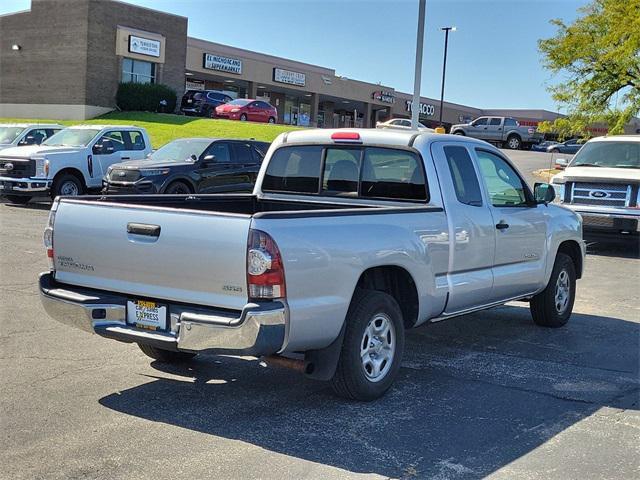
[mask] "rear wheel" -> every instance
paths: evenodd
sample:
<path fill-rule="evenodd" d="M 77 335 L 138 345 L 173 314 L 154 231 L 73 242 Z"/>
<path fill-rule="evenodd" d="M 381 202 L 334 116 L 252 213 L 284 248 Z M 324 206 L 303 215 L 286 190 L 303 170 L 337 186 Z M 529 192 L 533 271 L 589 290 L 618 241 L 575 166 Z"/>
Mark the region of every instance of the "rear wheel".
<path fill-rule="evenodd" d="M 389 389 L 398 373 L 404 349 L 404 327 L 402 313 L 395 299 L 386 293 L 372 290 L 358 290 L 353 299 L 346 318 L 346 328 L 338 366 L 331 382 L 334 390 L 338 395 L 346 398 L 364 401 L 370 401 L 380 397 Z"/>
<path fill-rule="evenodd" d="M 83 182 L 75 175 L 68 173 L 64 173 L 56 178 L 53 183 L 51 194 L 52 198 L 59 196 L 76 196 L 81 195 L 84 191 Z"/>
<path fill-rule="evenodd" d="M 32 197 L 30 196 L 10 195 L 6 195 L 7 200 L 11 203 L 13 204 L 17 204 L 22 205 L 26 204 L 30 201 Z"/>
<path fill-rule="evenodd" d="M 191 360 L 197 354 L 193 353 L 172 351 L 162 349 L 146 344 L 139 343 L 138 346 L 144 354 L 156 360 L 167 363 L 179 363 Z"/>
<path fill-rule="evenodd" d="M 565 325 L 571 315 L 575 299 L 576 275 L 575 266 L 571 257 L 563 253 L 558 253 L 550 279 L 545 290 L 533 297 L 530 303 L 530 308 L 533 319 L 536 324 L 541 326 L 557 328 Z"/>
<path fill-rule="evenodd" d="M 184 195 L 192 193 L 191 189 L 188 185 L 183 182 L 178 181 L 172 183 L 166 188 L 165 193 L 168 194 L 174 194 L 178 195 L 180 194 Z"/>
<path fill-rule="evenodd" d="M 462 131 L 456 131 L 452 134 L 456 135 L 465 136 L 465 133 Z"/>

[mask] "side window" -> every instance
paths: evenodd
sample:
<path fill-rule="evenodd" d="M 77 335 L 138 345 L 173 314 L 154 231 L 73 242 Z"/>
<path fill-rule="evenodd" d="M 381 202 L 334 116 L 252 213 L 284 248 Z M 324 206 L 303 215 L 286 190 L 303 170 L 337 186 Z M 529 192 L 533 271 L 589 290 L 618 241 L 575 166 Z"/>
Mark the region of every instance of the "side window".
<path fill-rule="evenodd" d="M 401 126 L 407 127 L 411 127 L 411 121 L 407 120 L 402 120 L 400 123 Z"/>
<path fill-rule="evenodd" d="M 39 145 L 48 137 L 46 129 L 33 129 L 26 134 L 24 138 L 20 141 L 19 145 Z"/>
<path fill-rule="evenodd" d="M 360 168 L 360 163 L 361 149 L 353 149 L 328 148 L 326 151 L 322 187 L 322 191 L 331 194 L 347 194 L 350 196 L 356 196 L 358 191 L 358 184 Z"/>
<path fill-rule="evenodd" d="M 492 118 L 491 117 L 489 124 L 491 126 L 500 126 L 501 124 L 501 119 L 499 118 L 494 118 L 496 117 Z"/>
<path fill-rule="evenodd" d="M 478 159 L 478 163 L 481 174 L 484 178 L 492 205 L 498 207 L 506 207 L 525 206 L 527 203 L 527 197 L 525 191 L 525 187 L 522 180 L 515 170 L 503 159 L 496 155 L 483 150 L 476 149 Z"/>
<path fill-rule="evenodd" d="M 232 144 L 234 152 L 234 163 L 243 164 L 251 164 L 256 163 L 252 154 L 251 144 L 237 142 Z"/>
<path fill-rule="evenodd" d="M 489 120 L 485 117 L 483 117 L 476 120 L 472 123 L 475 126 L 482 126 L 487 125 L 487 120 Z"/>
<path fill-rule="evenodd" d="M 127 134 L 129 135 L 130 145 L 130 149 L 135 151 L 144 150 L 146 148 L 144 138 L 141 132 L 137 131 L 128 131 Z"/>
<path fill-rule="evenodd" d="M 281 147 L 274 152 L 269 162 L 262 185 L 263 191 L 302 193 L 309 193 L 318 194 L 322 153 L 323 148 L 319 146 L 292 146 L 290 147 Z"/>
<path fill-rule="evenodd" d="M 504 123 L 506 127 L 517 127 L 518 125 L 516 121 L 512 118 L 506 118 Z"/>
<path fill-rule="evenodd" d="M 362 170 L 362 183 L 359 196 L 366 198 L 379 198 L 417 200 L 428 200 L 425 177 L 421 161 L 415 153 L 402 150 L 397 150 L 389 148 L 366 148 L 364 158 Z"/>
<path fill-rule="evenodd" d="M 472 160 L 466 148 L 461 146 L 447 146 L 443 149 L 447 160 L 457 198 L 461 203 L 473 206 L 482 206 L 482 199 L 480 187 L 476 173 L 473 166 Z"/>
<path fill-rule="evenodd" d="M 204 156 L 211 155 L 215 155 L 215 163 L 231 163 L 231 157 L 229 149 L 229 144 L 226 142 L 216 142 L 210 146 Z"/>
<path fill-rule="evenodd" d="M 104 154 L 122 151 L 126 149 L 125 144 L 124 136 L 122 131 L 112 131 L 104 134 L 101 138 L 98 143 L 102 143 L 105 148 Z M 111 152 L 107 151 L 110 147 L 114 148 Z"/>

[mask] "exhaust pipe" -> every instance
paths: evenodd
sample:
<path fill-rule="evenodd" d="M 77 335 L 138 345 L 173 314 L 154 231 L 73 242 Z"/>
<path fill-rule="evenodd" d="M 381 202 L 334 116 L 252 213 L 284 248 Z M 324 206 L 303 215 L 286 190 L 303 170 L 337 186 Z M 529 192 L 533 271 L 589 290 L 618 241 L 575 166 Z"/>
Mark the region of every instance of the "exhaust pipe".
<path fill-rule="evenodd" d="M 291 358 L 277 355 L 271 355 L 269 356 L 261 357 L 261 361 L 262 361 L 268 366 L 272 366 L 291 369 L 300 373 L 304 373 L 305 367 L 304 360 Z"/>

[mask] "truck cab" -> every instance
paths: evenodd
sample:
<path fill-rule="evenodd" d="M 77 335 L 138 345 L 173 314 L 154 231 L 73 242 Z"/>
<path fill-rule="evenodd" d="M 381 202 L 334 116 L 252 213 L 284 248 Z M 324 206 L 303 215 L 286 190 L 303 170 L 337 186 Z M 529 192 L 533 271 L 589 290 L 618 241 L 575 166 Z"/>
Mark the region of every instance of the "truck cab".
<path fill-rule="evenodd" d="M 59 124 L 14 123 L 9 124 L 0 124 L 0 151 L 17 146 L 39 145 L 48 138 L 66 127 Z"/>
<path fill-rule="evenodd" d="M 151 143 L 145 128 L 131 126 L 81 125 L 63 129 L 45 140 L 41 145 L 20 146 L 0 151 L 0 193 L 13 203 L 26 203 L 34 196 L 50 195 L 52 199 L 59 195 L 76 196 L 102 187 L 102 179 L 111 165 L 122 161 L 144 159 L 151 151 Z"/>

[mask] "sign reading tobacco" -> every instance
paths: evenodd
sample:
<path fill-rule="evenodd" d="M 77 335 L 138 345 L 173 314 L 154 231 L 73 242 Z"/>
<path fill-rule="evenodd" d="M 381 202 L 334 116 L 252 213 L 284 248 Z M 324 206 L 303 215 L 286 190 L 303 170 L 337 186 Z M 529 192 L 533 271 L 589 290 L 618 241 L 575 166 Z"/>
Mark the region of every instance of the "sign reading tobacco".
<path fill-rule="evenodd" d="M 242 60 L 208 53 L 203 53 L 203 68 L 213 70 L 221 71 L 240 75 L 242 72 Z"/>

